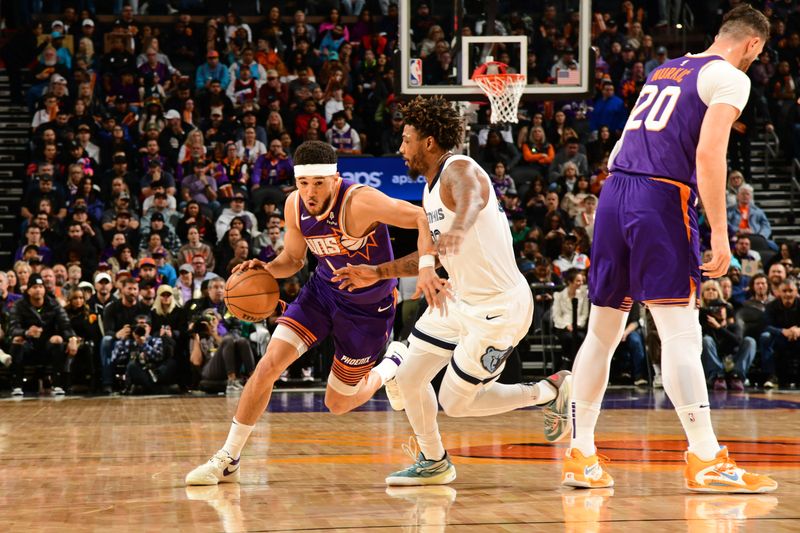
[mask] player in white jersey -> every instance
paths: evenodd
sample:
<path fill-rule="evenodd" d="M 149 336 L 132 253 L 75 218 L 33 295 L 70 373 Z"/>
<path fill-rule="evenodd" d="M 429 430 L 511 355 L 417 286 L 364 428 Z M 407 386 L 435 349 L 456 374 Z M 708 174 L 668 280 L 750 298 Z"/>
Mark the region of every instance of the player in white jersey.
<path fill-rule="evenodd" d="M 447 484 L 455 478 L 455 469 L 443 446 L 436 419 L 438 409 L 437 400 L 431 381 L 441 369 L 448 365 L 438 397 L 445 413 L 453 417 L 486 416 L 534 405 L 545 406 L 545 435 L 552 442 L 568 435 L 568 402 L 571 377 L 566 370 L 534 384 L 496 384 L 508 357 L 529 330 L 533 312 L 533 299 L 529 286 L 516 266 L 508 220 L 499 205 L 488 175 L 473 159 L 452 153 L 459 142 L 462 130 L 458 114 L 451 104 L 439 97 L 425 99 L 418 97 L 404 109 L 405 124 L 400 152 L 404 157 L 412 177 L 425 176 L 426 182 L 423 204 L 438 252 L 438 259 L 449 275 L 449 282 L 442 281 L 441 299 L 451 299 L 445 313 L 428 312 L 418 320 L 409 339 L 409 353 L 392 384 L 386 386 L 394 407 L 404 406 L 420 449 L 414 465 L 388 476 L 387 485 Z M 418 271 L 435 268 L 436 258 L 431 255 L 421 257 L 415 254 L 377 266 L 347 267 L 336 272 L 343 286 L 356 288 L 366 286 L 380 279 L 417 275 Z"/>

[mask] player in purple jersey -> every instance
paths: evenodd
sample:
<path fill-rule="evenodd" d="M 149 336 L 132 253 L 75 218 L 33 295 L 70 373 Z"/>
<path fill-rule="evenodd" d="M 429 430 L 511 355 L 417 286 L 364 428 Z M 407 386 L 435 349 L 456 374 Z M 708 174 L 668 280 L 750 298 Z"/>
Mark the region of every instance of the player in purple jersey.
<path fill-rule="evenodd" d="M 324 403 L 335 414 L 343 414 L 364 403 L 382 386 L 394 377 L 406 349 L 402 343 L 391 343 L 382 362 L 377 361 L 387 344 L 395 316 L 396 280 L 383 280 L 359 290 L 341 289 L 332 279 L 334 269 L 363 264 L 377 265 L 394 259 L 386 225 L 419 229 L 418 250 L 422 255 L 435 253 L 425 210 L 406 202 L 393 199 L 372 188 L 339 178 L 336 166 L 337 157 L 332 145 L 315 140 L 301 144 L 294 154 L 296 190 L 287 198 L 285 206 L 286 223 L 285 248 L 270 264 L 254 259 L 241 264 L 234 271 L 257 268 L 266 270 L 276 278 L 290 277 L 303 267 L 308 249 L 318 258 L 318 265 L 310 280 L 281 317 L 264 356 L 244 388 L 226 443 L 209 461 L 190 472 L 186 478 L 187 485 L 205 485 L 239 481 L 239 457 L 252 428 L 268 405 L 274 382 L 301 355 L 329 335 L 334 338 L 335 354 Z M 448 283 L 438 278 L 432 265 L 419 271 L 417 295 L 422 292 L 432 307 L 442 305 L 437 293 Z"/>
<path fill-rule="evenodd" d="M 750 81 L 744 73 L 759 54 L 769 36 L 770 24 L 764 15 L 745 3 L 727 13 L 715 41 L 705 52 L 668 61 L 651 72 L 630 115 L 622 134 L 609 159 L 610 176 L 605 183 L 597 210 L 589 278 L 592 307 L 587 336 L 575 360 L 572 400 L 572 439 L 562 470 L 562 485 L 581 488 L 613 487 L 613 480 L 599 462 L 593 434 L 607 383 L 611 358 L 621 338 L 633 300 L 648 304 L 662 341 L 662 364 L 663 386 L 674 405 L 689 442 L 684 473 L 686 487 L 691 491 L 757 493 L 774 491 L 778 484 L 767 476 L 749 473 L 737 466 L 717 441 L 711 422 L 707 387 L 701 362 L 702 340 L 696 300 L 701 271 L 713 278 L 726 274 L 731 254 L 727 234 L 725 187 L 727 170 L 726 153 L 731 127 L 748 101 Z M 712 231 L 712 259 L 701 266 L 696 207 L 698 197 L 702 199 Z"/>

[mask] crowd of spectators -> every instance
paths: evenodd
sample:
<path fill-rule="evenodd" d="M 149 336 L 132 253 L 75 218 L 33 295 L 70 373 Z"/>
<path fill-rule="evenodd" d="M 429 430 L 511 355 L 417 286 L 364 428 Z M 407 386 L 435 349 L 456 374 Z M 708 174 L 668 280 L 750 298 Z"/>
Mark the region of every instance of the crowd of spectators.
<path fill-rule="evenodd" d="M 235 394 L 260 357 L 275 321 L 252 325 L 231 317 L 222 300 L 224 279 L 237 264 L 254 257 L 270 262 L 283 248 L 283 203 L 294 187 L 292 152 L 304 140 L 327 140 L 343 155 L 395 155 L 400 147 L 403 117 L 392 62 L 398 43 L 397 5 L 392 2 L 341 2 L 348 20 L 335 8 L 325 12 L 323 23 L 311 23 L 302 9 L 288 15 L 272 6 L 258 24 L 244 23 L 235 12 L 202 18 L 180 11 L 168 25 L 142 23 L 130 5 L 120 6 L 119 17 L 106 28 L 89 12 L 66 8 L 58 20 L 33 23 L 10 40 L 19 57 L 4 55 L 12 80 L 12 96 L 31 111 L 30 157 L 21 212 L 21 237 L 13 269 L 0 276 L 0 304 L 4 337 L 0 362 L 10 364 L 13 393 L 19 395 L 32 368 L 51 368 L 42 385 L 55 391 L 141 391 L 220 386 Z M 529 278 L 537 302 L 533 330 L 551 336 L 561 347 L 560 368 L 569 368 L 585 334 L 589 311 L 586 287 L 596 206 L 608 173 L 607 160 L 647 74 L 668 59 L 668 52 L 646 32 L 664 21 L 631 1 L 593 17 L 592 36 L 596 51 L 596 96 L 584 101 L 522 102 L 515 127 L 490 126 L 485 110 L 467 143 L 488 173 L 508 217 L 521 270 Z M 797 382 L 800 324 L 796 283 L 798 253 L 793 243 L 773 243 L 769 221 L 755 201 L 744 147 L 731 160 L 728 219 L 735 258 L 728 276 L 714 286 L 703 286 L 704 359 L 711 387 L 743 388 L 756 353 L 768 387 Z M 500 14 L 495 25 L 507 33 L 530 35 L 529 82 L 551 83 L 559 68 L 577 68 L 577 18 L 553 4 L 543 6 L 541 12 Z M 635 307 L 618 353 L 617 377 L 640 386 L 650 382 L 646 352 L 659 384 L 658 354 L 652 349 L 644 311 Z M 445 83 L 452 36 L 444 33 L 434 8 L 418 3 L 413 28 L 414 47 L 438 83 Z M 757 69 L 788 52 L 780 39 L 770 43 L 769 56 L 751 68 L 755 93 L 750 105 L 775 106 L 769 92 L 757 94 Z M 282 300 L 291 302 L 314 265 L 313 260 L 299 276 L 282 282 Z M 290 371 L 302 380 L 315 380 L 313 350 Z M 754 120 L 735 133 L 742 148 L 755 128 L 772 128 L 772 122 Z M 30 59 L 30 87 L 24 93 L 13 68 L 27 65 Z M 464 30 L 479 36 L 485 21 L 466 17 Z M 43 300 L 54 319 L 44 324 L 40 310 Z M 701 215 L 701 234 L 708 249 L 708 226 Z M 780 135 L 791 129 L 776 122 Z"/>

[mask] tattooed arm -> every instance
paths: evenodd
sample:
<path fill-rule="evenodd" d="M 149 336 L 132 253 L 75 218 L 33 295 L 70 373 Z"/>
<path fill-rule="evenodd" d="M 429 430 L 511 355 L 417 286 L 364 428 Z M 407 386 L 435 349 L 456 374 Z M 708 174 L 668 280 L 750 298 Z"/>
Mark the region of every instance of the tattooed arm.
<path fill-rule="evenodd" d="M 441 195 L 442 201 L 447 208 L 455 213 L 455 218 L 449 230 L 440 236 L 437 244 L 439 253 L 443 255 L 458 255 L 466 232 L 474 225 L 481 210 L 486 206 L 489 197 L 488 182 L 480 177 L 479 170 L 472 164 L 463 160 L 458 160 L 449 165 L 441 175 Z"/>
<path fill-rule="evenodd" d="M 381 279 L 404 277 L 412 277 L 417 276 L 418 270 L 419 254 L 417 250 L 408 255 L 389 262 L 377 265 L 376 270 L 377 276 Z"/>

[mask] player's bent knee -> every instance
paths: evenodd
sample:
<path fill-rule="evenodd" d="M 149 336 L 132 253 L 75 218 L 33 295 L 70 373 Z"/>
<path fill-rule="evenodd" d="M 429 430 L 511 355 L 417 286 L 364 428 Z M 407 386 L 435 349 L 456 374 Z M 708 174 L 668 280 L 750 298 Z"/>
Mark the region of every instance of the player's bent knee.
<path fill-rule="evenodd" d="M 469 416 L 468 407 L 466 403 L 461 399 L 457 397 L 454 398 L 452 395 L 440 393 L 439 398 L 439 402 L 444 412 L 447 416 L 456 418 Z"/>
<path fill-rule="evenodd" d="M 428 385 L 428 382 L 424 382 L 419 377 L 417 372 L 414 372 L 411 365 L 402 364 L 399 367 L 395 376 L 396 383 L 402 394 L 407 397 L 412 393 L 417 390 Z"/>
<path fill-rule="evenodd" d="M 332 414 L 337 415 L 342 415 L 352 410 L 356 406 L 353 406 L 351 400 L 347 397 L 343 397 L 337 394 L 333 394 L 327 393 L 325 399 L 325 405 Z"/>
<path fill-rule="evenodd" d="M 328 384 L 325 397 L 325 404 L 331 413 L 336 415 L 345 414 L 361 404 L 354 402 L 353 397 L 357 395 L 361 388 L 364 382 L 361 380 L 354 384 L 348 383 L 340 379 L 335 374 L 331 373 L 328 378 Z"/>

